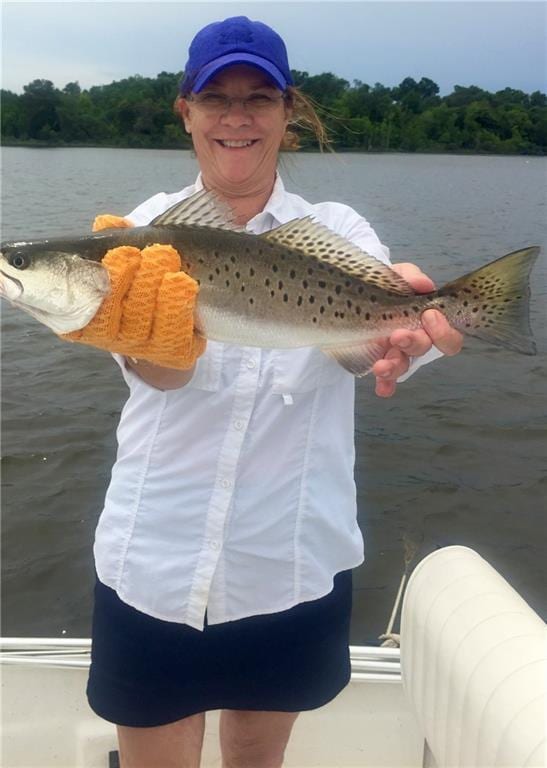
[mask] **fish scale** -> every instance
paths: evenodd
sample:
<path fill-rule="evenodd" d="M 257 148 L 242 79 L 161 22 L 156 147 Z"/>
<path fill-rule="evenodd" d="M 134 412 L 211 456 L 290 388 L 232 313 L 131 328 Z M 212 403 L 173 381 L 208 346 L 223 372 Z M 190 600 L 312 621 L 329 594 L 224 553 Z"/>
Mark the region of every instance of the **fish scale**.
<path fill-rule="evenodd" d="M 261 242 L 256 236 L 223 232 L 224 246 L 222 253 L 218 248 L 218 233 L 197 227 L 187 234 L 184 245 L 179 242 L 180 253 L 192 254 L 192 258 L 184 257 L 183 269 L 198 281 L 200 288 L 197 324 L 207 338 L 242 344 L 276 347 L 300 347 L 321 344 L 329 336 L 328 346 L 358 342 L 377 337 L 381 329 L 402 327 L 402 322 L 413 329 L 419 326 L 418 316 L 427 302 L 426 297 L 419 297 L 408 310 L 401 306 L 401 295 L 367 284 L 338 267 L 318 261 L 312 256 L 267 242 Z"/>

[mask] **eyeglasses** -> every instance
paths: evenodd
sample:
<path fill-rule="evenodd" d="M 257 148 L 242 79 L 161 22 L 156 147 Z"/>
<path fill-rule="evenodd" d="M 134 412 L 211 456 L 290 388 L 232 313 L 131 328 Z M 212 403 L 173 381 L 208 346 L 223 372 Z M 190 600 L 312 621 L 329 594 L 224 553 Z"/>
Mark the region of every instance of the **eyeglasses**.
<path fill-rule="evenodd" d="M 233 98 L 219 93 L 207 92 L 191 96 L 187 96 L 187 100 L 193 102 L 200 109 L 209 114 L 226 114 L 234 103 L 240 103 L 245 111 L 250 114 L 255 114 L 267 112 L 272 110 L 281 102 L 285 100 L 285 95 L 274 97 L 263 94 L 255 93 L 243 98 Z"/>

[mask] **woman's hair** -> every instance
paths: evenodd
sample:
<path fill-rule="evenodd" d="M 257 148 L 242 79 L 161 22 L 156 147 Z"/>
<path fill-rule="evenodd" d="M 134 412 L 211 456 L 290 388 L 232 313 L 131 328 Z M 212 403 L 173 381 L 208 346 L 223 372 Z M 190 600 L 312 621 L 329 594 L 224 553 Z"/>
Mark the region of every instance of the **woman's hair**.
<path fill-rule="evenodd" d="M 300 148 L 301 135 L 305 132 L 313 135 L 321 151 L 325 149 L 331 150 L 331 142 L 326 128 L 322 121 L 312 100 L 296 87 L 288 85 L 285 95 L 285 103 L 291 110 L 292 114 L 280 147 L 281 151 L 294 151 Z M 174 113 L 181 118 L 180 103 L 184 96 L 178 95 L 174 104 Z"/>
<path fill-rule="evenodd" d="M 321 151 L 325 149 L 331 149 L 331 142 L 326 128 L 322 121 L 312 100 L 296 87 L 288 86 L 286 92 L 286 102 L 293 112 L 284 137 L 281 144 L 281 150 L 295 151 L 300 148 L 301 132 L 309 132 L 313 134 Z"/>

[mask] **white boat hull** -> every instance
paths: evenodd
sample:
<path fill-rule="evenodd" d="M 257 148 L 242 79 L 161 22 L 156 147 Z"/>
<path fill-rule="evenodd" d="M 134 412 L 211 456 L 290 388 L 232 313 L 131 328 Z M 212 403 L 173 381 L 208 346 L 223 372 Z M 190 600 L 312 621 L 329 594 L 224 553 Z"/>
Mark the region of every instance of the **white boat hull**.
<path fill-rule="evenodd" d="M 3 703 L 3 735 L 2 768 L 108 768 L 108 753 L 117 749 L 115 727 L 97 717 L 89 708 L 85 695 L 89 659 L 85 641 L 44 641 L 20 641 L 4 639 L 3 644 L 4 663 L 2 673 Z M 413 714 L 404 697 L 399 671 L 399 650 L 352 648 L 354 674 L 350 685 L 332 702 L 320 709 L 302 714 L 295 727 L 285 762 L 286 768 L 372 766 L 407 768 L 422 765 L 423 743 Z M 207 714 L 203 767 L 221 766 L 218 739 L 218 712 Z"/>

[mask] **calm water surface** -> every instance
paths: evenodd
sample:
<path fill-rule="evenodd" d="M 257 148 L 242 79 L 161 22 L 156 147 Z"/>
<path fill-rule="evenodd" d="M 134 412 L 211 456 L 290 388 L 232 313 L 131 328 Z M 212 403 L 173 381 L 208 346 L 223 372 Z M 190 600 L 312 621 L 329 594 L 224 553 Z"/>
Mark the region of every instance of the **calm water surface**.
<path fill-rule="evenodd" d="M 287 187 L 312 201 L 331 199 L 348 203 L 368 218 L 397 261 L 413 260 L 440 283 L 504 253 L 529 244 L 543 245 L 543 256 L 533 275 L 532 323 L 539 350 L 537 357 L 527 357 L 471 342 L 459 357 L 430 364 L 401 386 L 395 398 L 386 401 L 375 398 L 371 380 L 358 382 L 356 431 L 359 516 L 366 543 L 366 563 L 356 571 L 352 643 L 372 642 L 386 627 L 409 547 L 417 552 L 409 568 L 434 548 L 456 543 L 471 546 L 489 560 L 541 614 L 545 615 L 546 551 L 544 534 L 546 475 L 547 250 L 546 160 L 542 158 L 470 157 L 354 154 L 338 156 L 299 155 L 284 158 L 281 170 Z M 115 453 L 115 430 L 126 390 L 117 368 L 106 353 L 62 342 L 32 319 L 8 306 L 3 308 L 3 635 L 89 636 L 93 577 L 92 540 Z M 87 231 L 96 212 L 126 213 L 156 191 L 174 191 L 193 181 L 198 168 L 190 153 L 140 150 L 7 148 L 3 153 L 3 240 Z"/>

